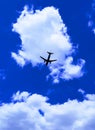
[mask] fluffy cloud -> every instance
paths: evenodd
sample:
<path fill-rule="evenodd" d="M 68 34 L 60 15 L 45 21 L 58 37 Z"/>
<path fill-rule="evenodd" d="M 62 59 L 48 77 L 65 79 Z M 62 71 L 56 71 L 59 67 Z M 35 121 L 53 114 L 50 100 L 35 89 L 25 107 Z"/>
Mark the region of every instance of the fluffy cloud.
<path fill-rule="evenodd" d="M 94 130 L 95 128 L 95 95 L 89 95 L 91 94 L 86 95 L 86 99 L 82 102 L 78 102 L 77 100 L 70 100 L 66 102 L 63 104 L 59 104 L 53 105 L 47 102 L 48 98 L 41 95 L 35 94 L 31 95 L 27 92 L 21 92 L 23 93 L 18 92 L 17 93 L 13 95 L 13 100 L 12 102 L 7 104 L 5 103 L 3 103 L 0 107 L 0 129 L 3 130 L 33 130 L 31 129 L 36 130 Z"/>
<path fill-rule="evenodd" d="M 83 74 L 82 69 L 85 62 L 84 60 L 80 59 L 79 62 L 81 63 L 73 64 L 73 60 L 72 53 L 75 53 L 75 50 L 70 40 L 70 38 L 67 33 L 67 29 L 64 23 L 63 22 L 58 10 L 53 7 L 47 7 L 40 11 L 41 10 L 36 10 L 34 13 L 33 10 L 28 10 L 28 8 L 26 6 L 17 20 L 17 22 L 13 24 L 13 31 L 18 33 L 20 35 L 21 41 L 21 50 L 18 50 L 18 53 L 12 52 L 12 56 L 20 66 L 24 66 L 27 62 L 27 61 L 31 63 L 33 65 L 31 66 L 36 66 L 39 64 L 43 64 L 43 60 L 40 57 L 40 56 L 47 57 L 47 53 L 45 52 L 49 51 L 54 53 L 51 57 L 51 59 L 57 59 L 57 61 L 48 66 L 50 70 L 50 72 L 49 76 L 52 76 L 54 82 L 59 82 L 59 79 L 69 79 L 78 78 L 82 76 Z"/>
<path fill-rule="evenodd" d="M 78 89 L 78 92 L 82 93 L 80 94 L 85 94 L 85 91 L 81 89 Z"/>
<path fill-rule="evenodd" d="M 92 5 L 92 9 L 89 15 L 88 28 L 89 26 L 95 35 L 95 0 L 93 0 Z"/>

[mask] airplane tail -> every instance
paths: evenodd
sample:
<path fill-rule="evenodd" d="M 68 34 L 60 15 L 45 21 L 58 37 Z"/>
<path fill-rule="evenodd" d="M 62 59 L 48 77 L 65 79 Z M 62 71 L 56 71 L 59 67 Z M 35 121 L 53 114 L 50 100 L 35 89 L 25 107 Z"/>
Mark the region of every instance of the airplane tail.
<path fill-rule="evenodd" d="M 48 54 L 53 54 L 55 53 L 49 52 L 47 51 Z"/>

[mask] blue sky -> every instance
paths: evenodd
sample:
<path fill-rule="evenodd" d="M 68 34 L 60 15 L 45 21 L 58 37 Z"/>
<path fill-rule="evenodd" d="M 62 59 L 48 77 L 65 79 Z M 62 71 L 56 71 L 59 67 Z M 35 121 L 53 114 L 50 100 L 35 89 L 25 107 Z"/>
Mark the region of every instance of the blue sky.
<path fill-rule="evenodd" d="M 95 63 L 94 57 L 95 53 L 95 0 L 77 0 L 79 1 L 74 0 L 70 1 L 64 0 L 61 2 L 53 0 L 45 0 L 47 1 L 39 0 L 11 0 L 0 2 L 0 60 L 1 58 L 0 67 L 0 113 L 2 113 L 0 119 L 0 130 L 8 130 L 12 129 L 17 130 L 59 130 L 94 130 L 95 126 L 94 122 L 95 118 L 94 114 L 95 112 Z M 40 56 L 47 57 L 47 51 L 55 52 L 51 57 L 51 59 L 57 59 L 57 61 L 46 66 Z"/>

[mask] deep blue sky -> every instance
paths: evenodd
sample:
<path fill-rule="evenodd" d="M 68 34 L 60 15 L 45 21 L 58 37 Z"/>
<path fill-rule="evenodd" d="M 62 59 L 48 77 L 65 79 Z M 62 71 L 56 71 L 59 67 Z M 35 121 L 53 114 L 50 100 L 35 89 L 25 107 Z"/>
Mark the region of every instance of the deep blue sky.
<path fill-rule="evenodd" d="M 0 100 L 6 102 L 10 101 L 12 94 L 18 91 L 18 90 L 23 91 L 28 91 L 28 92 L 41 94 L 49 97 L 51 103 L 61 103 L 68 100 L 68 98 L 81 100 L 83 99 L 83 95 L 77 91 L 80 87 L 82 89 L 87 93 L 95 93 L 95 61 L 94 57 L 95 51 L 95 36 L 88 26 L 88 13 L 92 12 L 91 11 L 91 8 L 92 0 L 78 0 L 80 1 L 72 0 L 73 1 L 67 0 L 62 0 L 64 1 L 60 2 L 57 0 L 45 0 L 47 1 L 39 0 L 11 0 L 7 1 L 3 0 L 5 1 L 0 2 L 0 60 L 1 58 L 0 65 L 0 69 L 4 71 L 0 73 L 4 73 L 6 77 L 3 81 L 1 75 L 0 82 Z M 76 63 L 77 58 L 83 58 L 86 62 L 84 69 L 85 73 L 84 76 L 78 79 L 75 79 L 68 81 L 61 80 L 59 84 L 53 84 L 51 80 L 47 81 L 46 82 L 46 77 L 45 77 L 49 70 L 47 69 L 45 65 L 42 69 L 37 68 L 39 67 L 32 68 L 31 64 L 29 64 L 22 68 L 11 58 L 11 52 L 14 51 L 16 52 L 20 47 L 21 40 L 20 39 L 18 34 L 13 32 L 12 31 L 12 23 L 15 23 L 20 14 L 19 15 L 19 11 L 22 11 L 25 5 L 27 5 L 31 8 L 33 5 L 34 9 L 42 9 L 45 7 L 49 6 L 53 6 L 59 9 L 60 14 L 68 30 L 68 33 L 71 38 L 72 43 L 76 46 L 78 44 L 77 54 L 74 55 L 74 59 Z"/>

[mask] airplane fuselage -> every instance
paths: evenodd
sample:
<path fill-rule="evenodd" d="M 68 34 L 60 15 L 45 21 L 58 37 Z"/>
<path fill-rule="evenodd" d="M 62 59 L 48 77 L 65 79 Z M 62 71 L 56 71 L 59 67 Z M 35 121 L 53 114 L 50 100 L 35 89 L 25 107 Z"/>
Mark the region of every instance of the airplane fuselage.
<path fill-rule="evenodd" d="M 50 58 L 51 54 L 49 54 L 46 62 L 46 65 L 48 65 Z"/>

